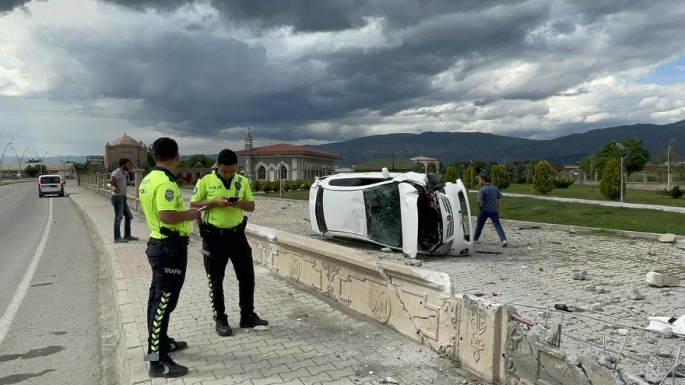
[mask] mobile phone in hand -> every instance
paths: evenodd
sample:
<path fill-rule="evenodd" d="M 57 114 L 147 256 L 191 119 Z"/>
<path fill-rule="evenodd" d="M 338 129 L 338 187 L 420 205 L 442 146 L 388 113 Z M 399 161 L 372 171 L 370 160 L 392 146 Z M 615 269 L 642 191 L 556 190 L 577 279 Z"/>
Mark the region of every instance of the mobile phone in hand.
<path fill-rule="evenodd" d="M 240 199 L 237 197 L 229 197 L 228 200 L 230 202 L 236 202 Z"/>

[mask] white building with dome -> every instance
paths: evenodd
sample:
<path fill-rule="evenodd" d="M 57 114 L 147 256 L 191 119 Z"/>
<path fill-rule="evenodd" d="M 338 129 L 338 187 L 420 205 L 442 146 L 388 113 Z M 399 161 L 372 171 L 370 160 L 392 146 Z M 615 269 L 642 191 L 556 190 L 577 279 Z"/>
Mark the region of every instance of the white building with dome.
<path fill-rule="evenodd" d="M 130 160 L 135 168 L 145 168 L 146 162 L 147 146 L 124 133 L 124 135 L 105 145 L 105 166 L 109 171 L 113 167 L 118 167 L 118 161 L 122 158 L 126 158 Z"/>

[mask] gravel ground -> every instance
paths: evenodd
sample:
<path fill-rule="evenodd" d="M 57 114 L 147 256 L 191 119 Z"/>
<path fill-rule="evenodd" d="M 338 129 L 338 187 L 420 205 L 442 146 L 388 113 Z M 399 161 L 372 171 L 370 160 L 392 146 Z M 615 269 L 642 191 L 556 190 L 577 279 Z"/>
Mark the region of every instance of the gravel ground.
<path fill-rule="evenodd" d="M 648 325 L 647 317 L 656 316 L 678 317 L 685 314 L 685 286 L 670 288 L 653 288 L 646 285 L 645 274 L 651 270 L 675 275 L 685 282 L 685 251 L 678 245 L 604 234 L 574 234 L 568 231 L 550 231 L 505 221 L 503 225 L 510 243 L 509 247 L 501 248 L 493 228 L 486 226 L 475 254 L 469 257 L 419 257 L 424 267 L 449 274 L 455 291 L 484 297 L 494 302 L 514 304 L 519 314 L 538 323 L 551 326 L 561 320 L 561 312 L 554 310 L 554 304 L 566 304 L 573 313 L 564 313 L 562 349 L 572 355 L 579 355 L 607 344 L 605 348 L 618 352 L 625 340 L 625 349 L 620 360 L 622 368 L 630 368 L 634 373 L 645 374 L 649 364 L 670 367 L 679 348 L 685 346 L 685 339 L 665 336 L 640 330 Z M 250 214 L 250 222 L 295 234 L 318 239 L 323 237 L 312 232 L 309 221 L 308 202 L 267 198 L 256 195 L 256 212 Z M 404 254 L 395 252 L 381 252 L 380 248 L 344 242 L 349 246 L 381 259 L 405 261 Z M 646 298 L 642 300 L 630 300 L 627 294 L 636 287 Z M 587 274 L 584 280 L 573 280 L 573 274 L 585 270 Z M 678 379 L 677 384 L 685 384 L 685 379 Z M 612 361 L 619 355 L 609 353 Z"/>

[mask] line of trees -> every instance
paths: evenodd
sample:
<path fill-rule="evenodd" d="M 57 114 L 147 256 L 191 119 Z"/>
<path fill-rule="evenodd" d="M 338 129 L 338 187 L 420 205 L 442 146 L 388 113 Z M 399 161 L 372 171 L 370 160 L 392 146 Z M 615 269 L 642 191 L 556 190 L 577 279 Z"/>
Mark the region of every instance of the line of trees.
<path fill-rule="evenodd" d="M 442 171 L 442 183 L 459 179 L 469 188 L 477 188 L 480 175 L 490 175 L 492 184 L 503 190 L 513 184 L 532 184 L 536 191 L 546 194 L 557 188 L 566 188 L 574 184 L 574 179 L 560 177 L 558 173 L 564 169 L 564 165 L 560 164 L 551 165 L 547 160 L 525 160 L 509 162 L 505 165 L 490 162 L 476 161 L 460 162 L 446 166 Z M 643 141 L 627 137 L 620 142 L 612 141 L 607 143 L 598 150 L 596 154 L 584 158 L 580 163 L 579 169 L 590 175 L 597 172 L 600 179 L 600 191 L 608 199 L 617 199 L 620 195 L 621 188 L 625 191 L 625 177 L 623 186 L 620 186 L 620 158 L 624 157 L 624 172 L 628 175 L 642 169 L 652 156 L 644 147 Z M 618 148 L 617 143 L 621 143 L 625 149 Z"/>

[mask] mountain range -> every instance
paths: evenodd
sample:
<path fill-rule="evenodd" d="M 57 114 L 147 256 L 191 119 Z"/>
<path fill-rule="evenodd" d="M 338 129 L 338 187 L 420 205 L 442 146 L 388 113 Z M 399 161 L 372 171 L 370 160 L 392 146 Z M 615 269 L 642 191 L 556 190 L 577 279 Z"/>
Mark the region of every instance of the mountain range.
<path fill-rule="evenodd" d="M 381 158 L 394 157 L 411 158 L 421 155 L 438 159 L 444 164 L 473 160 L 503 163 L 507 161 L 545 159 L 552 163 L 573 164 L 588 155 L 594 154 L 604 145 L 613 140 L 620 141 L 627 137 L 643 140 L 644 147 L 649 150 L 652 156 L 652 161 L 656 160 L 659 151 L 665 150 L 670 140 L 675 137 L 681 160 L 685 157 L 685 120 L 665 125 L 644 124 L 626 125 L 593 130 L 578 134 L 573 134 L 550 140 L 534 140 L 483 133 L 437 132 L 425 132 L 418 134 L 397 134 L 377 135 L 320 145 L 312 145 L 307 147 L 340 155 L 342 158 L 336 161 L 336 166 L 351 166 L 362 162 L 370 158 Z"/>
<path fill-rule="evenodd" d="M 656 161 L 659 151 L 665 150 L 670 140 L 675 137 L 680 160 L 685 159 L 685 120 L 674 123 L 663 125 L 645 124 L 625 125 L 593 130 L 578 134 L 573 134 L 549 140 L 534 140 L 483 133 L 437 132 L 425 132 L 418 134 L 408 134 L 402 133 L 370 136 L 320 145 L 311 145 L 307 147 L 340 155 L 342 158 L 336 161 L 337 166 L 352 166 L 371 158 L 411 158 L 421 155 L 438 159 L 444 164 L 473 160 L 503 163 L 507 161 L 547 159 L 550 163 L 573 164 L 588 155 L 594 154 L 605 144 L 613 140 L 620 141 L 627 137 L 643 140 L 644 147 L 649 150 L 652 156 L 652 161 Z M 85 162 L 85 156 L 68 156 L 61 158 L 66 161 Z M 59 162 L 59 157 L 47 157 L 46 162 Z M 209 154 L 209 158 L 216 158 L 216 154 Z"/>

